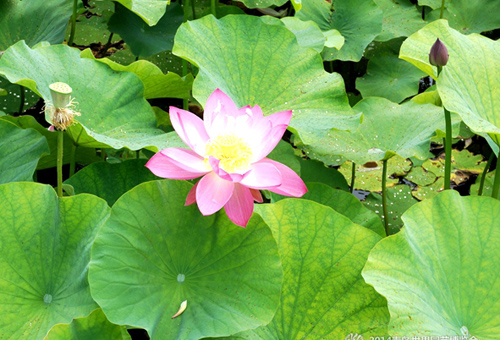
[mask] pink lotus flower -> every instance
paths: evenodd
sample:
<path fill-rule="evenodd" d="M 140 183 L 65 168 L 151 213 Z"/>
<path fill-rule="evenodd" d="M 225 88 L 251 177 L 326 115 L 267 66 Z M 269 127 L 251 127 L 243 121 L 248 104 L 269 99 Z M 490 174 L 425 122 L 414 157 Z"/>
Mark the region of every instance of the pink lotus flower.
<path fill-rule="evenodd" d="M 186 206 L 196 202 L 203 216 L 213 214 L 223 207 L 231 221 L 240 226 L 246 226 L 253 212 L 254 201 L 263 202 L 260 190 L 268 190 L 286 196 L 300 197 L 307 192 L 307 188 L 299 176 L 287 166 L 266 157 L 275 147 L 286 130 L 292 115 L 291 111 L 280 112 L 264 117 L 259 106 L 238 108 L 230 98 L 220 90 L 215 90 L 206 102 L 203 121 L 193 113 L 170 106 L 170 120 L 175 130 L 181 138 L 192 150 L 177 148 L 169 148 L 162 150 L 153 156 L 146 165 L 156 176 L 172 179 L 188 180 L 204 176 L 191 190 L 186 198 Z"/>

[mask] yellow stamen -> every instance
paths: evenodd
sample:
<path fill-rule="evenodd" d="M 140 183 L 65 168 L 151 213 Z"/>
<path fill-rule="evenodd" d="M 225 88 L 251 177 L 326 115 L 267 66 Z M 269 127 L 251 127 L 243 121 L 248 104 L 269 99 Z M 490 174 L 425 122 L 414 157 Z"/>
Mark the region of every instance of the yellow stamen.
<path fill-rule="evenodd" d="M 226 135 L 223 135 L 209 141 L 206 146 L 206 155 L 205 162 L 208 162 L 209 155 L 220 161 L 219 167 L 229 173 L 239 173 L 249 170 L 253 155 L 250 146 L 241 138 L 233 134 Z"/>

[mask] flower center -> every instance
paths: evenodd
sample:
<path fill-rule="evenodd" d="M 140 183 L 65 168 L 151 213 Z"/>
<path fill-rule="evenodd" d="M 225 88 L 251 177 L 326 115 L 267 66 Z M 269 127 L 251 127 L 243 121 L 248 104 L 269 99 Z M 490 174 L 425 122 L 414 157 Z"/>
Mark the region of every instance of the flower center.
<path fill-rule="evenodd" d="M 246 171 L 249 169 L 252 159 L 252 151 L 249 145 L 243 141 L 243 139 L 233 134 L 226 135 L 223 135 L 209 141 L 206 146 L 206 157 L 205 161 L 208 162 L 209 155 L 219 160 L 219 167 L 229 173 L 237 173 Z"/>

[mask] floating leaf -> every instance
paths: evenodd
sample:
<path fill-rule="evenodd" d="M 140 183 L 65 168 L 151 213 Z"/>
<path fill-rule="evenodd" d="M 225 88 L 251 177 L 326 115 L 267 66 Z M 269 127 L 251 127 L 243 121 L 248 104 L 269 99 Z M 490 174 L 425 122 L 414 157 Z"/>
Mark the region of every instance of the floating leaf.
<path fill-rule="evenodd" d="M 430 184 L 425 186 L 418 186 L 415 190 L 411 192 L 413 196 L 417 199 L 421 201 L 425 199 L 429 199 L 434 197 L 435 196 L 440 192 L 444 190 L 444 177 L 438 177 L 437 180 Z"/>
<path fill-rule="evenodd" d="M 413 157 L 424 159 L 428 158 L 429 152 L 430 140 L 437 129 L 443 129 L 444 122 L 442 109 L 430 104 L 422 105 L 410 102 L 404 105 L 398 105 L 386 99 L 372 97 L 361 100 L 353 109 L 363 115 L 363 120 L 356 132 L 340 131 L 333 131 L 329 132 L 331 153 L 340 155 L 345 158 L 360 164 L 372 161 L 377 161 L 390 158 L 396 154 L 404 158 Z"/>
<path fill-rule="evenodd" d="M 404 60 L 399 59 L 397 55 L 388 53 L 378 54 L 371 58 L 368 64 L 367 71 L 365 75 L 356 79 L 356 88 L 360 91 L 364 98 L 371 96 L 383 97 L 397 103 L 401 102 L 406 98 L 418 93 L 419 87 L 419 80 L 426 74 Z"/>
<path fill-rule="evenodd" d="M 174 36 L 178 28 L 183 21 L 183 10 L 181 6 L 177 1 L 168 6 L 165 13 L 162 17 L 155 25 L 150 27 L 139 17 L 120 4 L 116 6 L 114 15 L 109 19 L 108 28 L 111 32 L 117 33 L 127 42 L 135 56 L 147 57 L 163 51 L 172 49 L 174 40 Z"/>
<path fill-rule="evenodd" d="M 449 60 L 437 82 L 437 88 L 444 106 L 450 111 L 458 113 L 466 124 L 477 133 L 490 133 L 495 143 L 500 144 L 500 98 L 497 94 L 497 90 L 500 86 L 500 46 L 498 42 L 477 34 L 466 36 L 449 27 L 446 20 L 438 20 L 431 23 L 407 39 L 402 45 L 400 57 L 410 62 L 431 76 L 435 77 L 437 73 L 435 68 L 429 64 L 428 54 L 437 37 L 446 45 L 450 55 Z"/>
<path fill-rule="evenodd" d="M 382 177 L 382 161 L 370 162 L 367 164 L 356 164 L 355 184 L 353 188 L 357 189 L 371 191 L 381 191 L 382 189 L 381 183 Z M 388 160 L 388 176 L 390 177 L 394 175 L 403 176 L 411 169 L 411 162 L 399 156 L 395 156 Z M 339 171 L 345 178 L 348 183 L 351 183 L 352 166 L 352 162 L 345 162 L 339 169 Z M 387 178 L 387 187 L 393 186 L 400 181 L 396 178 Z"/>
<path fill-rule="evenodd" d="M 409 173 L 404 178 L 420 186 L 426 186 L 431 184 L 434 183 L 437 177 L 433 172 L 429 172 L 425 170 L 422 166 L 414 166 Z"/>
<path fill-rule="evenodd" d="M 391 317 L 389 331 L 391 336 L 444 337 L 463 336 L 468 339 L 495 340 L 500 336 L 500 327 L 497 317 L 500 313 L 500 283 L 498 279 L 500 250 L 500 201 L 487 197 L 461 197 L 456 191 L 446 190 L 431 200 L 427 200 L 416 205 L 403 215 L 404 226 L 401 232 L 378 243 L 371 252 L 363 272 L 364 279 L 387 298 Z"/>
<path fill-rule="evenodd" d="M 274 204 L 259 205 L 256 210 L 270 226 L 278 243 L 284 271 L 284 280 L 279 308 L 273 320 L 269 325 L 239 334 L 239 338 L 272 340 L 315 339 L 344 339 L 349 332 L 367 335 L 385 335 L 388 316 L 385 300 L 362 280 L 360 273 L 370 249 L 381 239 L 377 234 L 355 224 L 345 217 L 329 208 L 308 200 L 287 199 Z"/>
<path fill-rule="evenodd" d="M 4 51 L 10 46 L 23 39 L 30 47 L 42 41 L 47 41 L 53 44 L 63 43 L 66 28 L 68 24 L 68 20 L 72 13 L 72 1 L 68 0 L 36 1 L 11 1 L 1 0 L 2 9 L 0 12 L 0 51 Z"/>
<path fill-rule="evenodd" d="M 0 261 L 0 309 L 2 316 L 0 320 L 0 327 L 2 334 L 13 340 L 43 339 L 51 327 L 59 323 L 69 323 L 72 319 L 87 315 L 97 307 L 91 296 L 87 280 L 88 267 L 90 259 L 90 249 L 98 231 L 108 216 L 109 209 L 105 201 L 91 195 L 81 195 L 70 197 L 58 198 L 52 187 L 36 183 L 8 183 L 0 186 L 0 226 L 0 245 L 2 261 Z"/>
<path fill-rule="evenodd" d="M 351 0 L 347 1 L 339 0 L 334 0 L 330 3 L 323 0 L 304 0 L 302 9 L 295 15 L 302 20 L 311 20 L 317 23 L 322 31 L 328 31 L 332 29 L 337 29 L 345 39 L 345 43 L 340 50 L 333 48 L 325 48 L 322 55 L 325 60 L 333 60 L 337 59 L 342 60 L 359 61 L 363 55 L 364 50 L 371 41 L 381 32 L 383 16 L 382 11 L 372 0 Z"/>
<path fill-rule="evenodd" d="M 54 326 L 43 340 L 78 340 L 82 339 L 101 340 L 131 340 L 131 338 L 127 331 L 125 326 L 119 326 L 109 322 L 101 309 L 97 309 L 86 317 L 74 319 L 70 324 L 59 324 Z"/>
<path fill-rule="evenodd" d="M 278 305 L 282 277 L 280 259 L 275 241 L 269 229 L 259 216 L 254 215 L 247 228 L 236 227 L 222 212 L 215 215 L 203 217 L 196 206 L 184 206 L 186 197 L 192 186 L 187 182 L 166 180 L 144 183 L 127 192 L 113 206 L 110 218 L 102 228 L 92 250 L 89 279 L 93 295 L 111 322 L 145 328 L 152 339 L 195 339 L 212 336 L 225 336 L 270 323 Z M 180 316 L 170 319 L 186 299 L 188 307 Z"/>
<path fill-rule="evenodd" d="M 49 148 L 46 139 L 38 132 L 32 129 L 22 129 L 4 119 L 0 119 L 0 183 L 27 181 L 31 181 L 38 162 L 42 155 L 49 153 Z"/>
<path fill-rule="evenodd" d="M 217 20 L 212 15 L 183 24 L 177 33 L 173 52 L 197 65 L 200 69 L 193 86 L 193 95 L 201 103 L 205 103 L 209 95 L 218 87 L 233 99 L 238 106 L 259 105 L 265 114 L 288 110 L 293 110 L 293 116 L 289 129 L 296 134 L 302 144 L 309 145 L 312 150 L 320 154 L 329 153 L 329 149 L 324 147 L 328 138 L 327 134 L 332 128 L 347 129 L 356 127 L 360 117 L 354 115 L 348 103 L 342 78 L 337 74 L 330 74 L 325 71 L 320 57 L 314 50 L 298 45 L 295 35 L 283 26 L 266 24 L 258 17 L 233 15 Z"/>
<path fill-rule="evenodd" d="M 147 160 L 143 159 L 133 159 L 116 164 L 112 164 L 105 162 L 100 162 L 94 163 L 84 168 L 68 179 L 64 183 L 72 186 L 77 194 L 82 193 L 91 193 L 106 200 L 111 207 L 120 196 L 137 185 L 144 182 L 158 179 L 149 169 L 145 168 Z"/>
<path fill-rule="evenodd" d="M 155 151 L 168 146 L 169 135 L 156 128 L 156 119 L 153 111 L 147 101 L 143 97 L 144 86 L 138 77 L 130 72 L 115 72 L 102 63 L 86 58 L 80 58 L 78 51 L 65 45 L 43 46 L 31 49 L 23 42 L 19 42 L 8 49 L 0 60 L 0 73 L 5 75 L 11 82 L 20 84 L 29 88 L 46 100 L 51 100 L 49 85 L 55 82 L 64 82 L 73 88 L 72 96 L 78 103 L 77 110 L 81 112 L 81 116 L 77 117 L 78 123 L 72 126 L 66 131 L 77 144 L 88 147 L 111 147 L 117 149 L 124 147 L 134 150 L 152 146 Z"/>
<path fill-rule="evenodd" d="M 389 233 L 392 234 L 396 233 L 403 227 L 403 222 L 401 219 L 401 215 L 418 201 L 412 196 L 412 192 L 410 187 L 406 185 L 397 185 L 387 189 L 387 197 L 388 217 Z M 382 220 L 383 214 L 382 198 L 380 194 L 376 193 L 371 193 L 366 197 L 365 206 L 372 210 L 379 215 Z"/>
<path fill-rule="evenodd" d="M 144 98 L 148 99 L 169 97 L 170 98 L 189 98 L 194 78 L 190 73 L 186 77 L 182 78 L 177 74 L 173 72 L 169 72 L 165 74 L 155 65 L 149 61 L 145 60 L 138 60 L 126 66 L 117 63 L 107 58 L 102 58 L 96 59 L 89 49 L 85 49 L 80 55 L 84 58 L 90 58 L 106 64 L 112 69 L 116 71 L 127 71 L 136 74 L 141 80 L 145 88 L 144 94 Z"/>

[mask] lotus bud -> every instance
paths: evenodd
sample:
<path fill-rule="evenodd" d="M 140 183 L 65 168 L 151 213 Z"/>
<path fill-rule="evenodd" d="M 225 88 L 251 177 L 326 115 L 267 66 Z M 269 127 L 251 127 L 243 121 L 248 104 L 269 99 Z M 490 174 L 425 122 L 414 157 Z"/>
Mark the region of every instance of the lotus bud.
<path fill-rule="evenodd" d="M 448 51 L 445 45 L 441 42 L 439 38 L 438 38 L 431 48 L 429 55 L 429 61 L 431 65 L 441 67 L 445 66 L 447 64 L 449 57 Z"/>
<path fill-rule="evenodd" d="M 71 98 L 72 88 L 68 84 L 61 82 L 57 82 L 49 85 L 49 88 L 51 93 L 52 101 L 46 101 L 45 110 L 46 114 L 50 117 L 52 124 L 57 130 L 62 131 L 66 130 L 74 122 L 74 116 L 80 116 L 81 114 L 74 110 L 75 103 L 72 97 Z"/>

